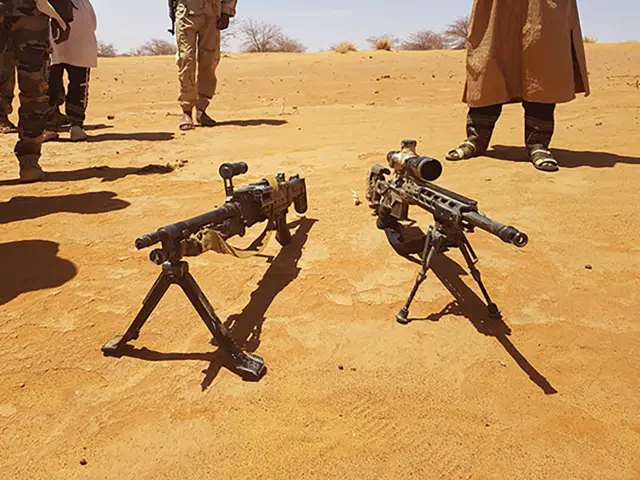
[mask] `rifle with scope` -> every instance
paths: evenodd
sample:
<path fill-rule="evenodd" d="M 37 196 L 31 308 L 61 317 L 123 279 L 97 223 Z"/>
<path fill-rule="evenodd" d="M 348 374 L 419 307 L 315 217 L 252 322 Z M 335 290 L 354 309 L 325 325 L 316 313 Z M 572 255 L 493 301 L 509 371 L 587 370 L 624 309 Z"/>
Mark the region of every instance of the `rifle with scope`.
<path fill-rule="evenodd" d="M 408 315 L 410 306 L 431 265 L 434 255 L 444 253 L 450 248 L 458 248 L 465 259 L 474 278 L 478 284 L 485 298 L 490 315 L 498 317 L 500 312 L 496 304 L 492 302 L 481 279 L 480 272 L 475 266 L 478 259 L 466 236 L 477 228 L 485 231 L 519 248 L 526 246 L 528 242 L 528 236 L 513 227 L 494 221 L 478 210 L 478 202 L 432 183 L 442 175 L 442 164 L 437 160 L 429 157 L 419 156 L 416 152 L 417 142 L 413 140 L 404 140 L 400 151 L 391 151 L 387 156 L 388 168 L 378 164 L 373 165 L 369 171 L 367 197 L 369 204 L 377 218 L 377 227 L 386 231 L 388 237 L 403 241 L 401 222 L 409 219 L 408 214 L 410 206 L 417 206 L 433 215 L 435 224 L 429 227 L 421 253 L 421 270 L 405 305 L 396 317 L 397 321 L 404 324 L 409 323 Z M 388 180 L 386 176 L 392 174 L 393 169 L 394 176 Z"/>
<path fill-rule="evenodd" d="M 189 270 L 188 263 L 182 260 L 184 256 L 196 256 L 210 250 L 245 258 L 260 252 L 265 246 L 271 233 L 275 232 L 277 241 L 283 246 L 290 243 L 291 237 L 287 221 L 288 210 L 293 205 L 297 213 L 304 214 L 307 210 L 306 180 L 296 175 L 287 179 L 281 172 L 272 178 L 265 178 L 257 182 L 235 189 L 233 183 L 233 178 L 249 171 L 246 162 L 221 164 L 219 172 L 224 181 L 226 199 L 222 206 L 211 211 L 195 217 L 164 226 L 153 232 L 136 239 L 135 246 L 139 250 L 161 244 L 150 252 L 150 261 L 162 267 L 162 271 L 144 301 L 142 308 L 124 335 L 115 337 L 102 347 L 103 354 L 111 356 L 120 356 L 127 342 L 138 338 L 140 330 L 170 286 L 175 283 L 181 287 L 216 340 L 218 345 L 226 350 L 234 360 L 236 370 L 242 375 L 253 380 L 260 379 L 266 370 L 263 359 L 257 355 L 245 353 L 236 345 L 227 328 L 219 319 Z M 244 237 L 247 228 L 265 221 L 265 230 L 248 249 L 238 249 L 228 244 L 227 239 L 236 236 Z"/>

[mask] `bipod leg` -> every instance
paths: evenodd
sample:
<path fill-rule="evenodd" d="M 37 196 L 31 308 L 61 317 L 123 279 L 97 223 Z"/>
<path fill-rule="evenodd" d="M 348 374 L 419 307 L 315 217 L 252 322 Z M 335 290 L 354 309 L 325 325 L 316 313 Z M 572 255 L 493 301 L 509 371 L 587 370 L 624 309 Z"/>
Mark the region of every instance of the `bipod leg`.
<path fill-rule="evenodd" d="M 434 233 L 434 228 L 430 226 L 425 239 L 425 243 L 422 258 L 421 269 L 417 276 L 415 283 L 404 306 L 396 316 L 397 322 L 405 325 L 409 323 L 408 314 L 409 316 L 409 309 L 420 286 L 425 280 L 432 261 L 435 254 L 439 252 L 442 240 L 440 235 Z"/>
<path fill-rule="evenodd" d="M 490 317 L 499 318 L 501 317 L 501 313 L 498 307 L 491 299 L 482 281 L 480 272 L 476 266 L 478 259 L 471 245 L 466 236 L 464 236 L 463 241 L 459 248 L 467 263 L 473 278 L 477 282 L 486 301 Z"/>
<path fill-rule="evenodd" d="M 127 330 L 124 335 L 115 337 L 100 348 L 105 356 L 120 356 L 122 347 L 129 341 L 138 338 L 141 329 L 172 283 L 176 283 L 170 270 L 170 266 L 165 267 L 163 264 L 163 268 L 152 287 L 143 301 L 143 306 Z"/>
<path fill-rule="evenodd" d="M 227 327 L 220 321 L 205 295 L 191 274 L 187 272 L 178 282 L 205 324 L 215 339 L 219 347 L 224 348 L 234 361 L 237 372 L 247 380 L 258 381 L 266 372 L 264 361 L 260 356 L 243 352 L 233 339 Z"/>

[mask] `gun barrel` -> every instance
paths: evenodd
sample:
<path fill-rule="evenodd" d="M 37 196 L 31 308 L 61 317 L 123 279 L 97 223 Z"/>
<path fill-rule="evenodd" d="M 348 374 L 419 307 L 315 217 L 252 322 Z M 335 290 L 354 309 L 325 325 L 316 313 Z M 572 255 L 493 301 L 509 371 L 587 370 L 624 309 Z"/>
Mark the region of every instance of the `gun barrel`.
<path fill-rule="evenodd" d="M 238 214 L 238 207 L 233 203 L 227 203 L 222 206 L 214 210 L 198 216 L 163 227 L 152 233 L 137 238 L 135 242 L 135 247 L 139 250 L 149 247 L 167 239 L 184 239 L 197 232 L 204 227 L 208 225 L 220 223 Z"/>
<path fill-rule="evenodd" d="M 528 237 L 525 233 L 521 232 L 512 226 L 508 226 L 492 220 L 478 212 L 466 212 L 461 216 L 471 225 L 477 227 L 490 233 L 496 236 L 506 243 L 512 244 L 519 248 L 522 248 L 528 244 Z"/>

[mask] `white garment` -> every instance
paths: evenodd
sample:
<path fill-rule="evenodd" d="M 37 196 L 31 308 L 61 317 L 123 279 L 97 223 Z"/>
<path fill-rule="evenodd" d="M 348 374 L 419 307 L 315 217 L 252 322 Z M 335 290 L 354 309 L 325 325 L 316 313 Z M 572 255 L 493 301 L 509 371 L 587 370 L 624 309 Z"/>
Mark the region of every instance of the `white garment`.
<path fill-rule="evenodd" d="M 73 10 L 74 14 L 74 19 L 71 25 L 71 31 L 68 40 L 60 44 L 55 44 L 52 38 L 52 65 L 63 63 L 79 67 L 94 68 L 97 66 L 97 40 L 95 34 L 97 27 L 97 20 L 96 15 L 90 0 L 72 0 L 77 8 Z"/>

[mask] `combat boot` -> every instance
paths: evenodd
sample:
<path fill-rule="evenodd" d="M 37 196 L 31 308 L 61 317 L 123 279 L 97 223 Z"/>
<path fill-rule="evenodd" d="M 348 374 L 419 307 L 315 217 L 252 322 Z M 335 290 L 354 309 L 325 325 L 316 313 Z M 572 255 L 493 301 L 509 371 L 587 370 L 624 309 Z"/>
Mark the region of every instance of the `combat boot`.
<path fill-rule="evenodd" d="M 0 133 L 5 134 L 17 133 L 18 130 L 16 126 L 11 122 L 6 113 L 0 113 Z"/>
<path fill-rule="evenodd" d="M 38 162 L 39 160 L 38 156 L 32 155 L 28 155 L 19 159 L 20 171 L 20 182 L 25 183 L 36 182 L 43 179 L 45 175 L 45 173 L 40 166 Z"/>

